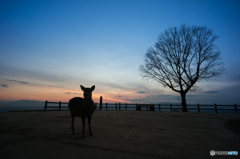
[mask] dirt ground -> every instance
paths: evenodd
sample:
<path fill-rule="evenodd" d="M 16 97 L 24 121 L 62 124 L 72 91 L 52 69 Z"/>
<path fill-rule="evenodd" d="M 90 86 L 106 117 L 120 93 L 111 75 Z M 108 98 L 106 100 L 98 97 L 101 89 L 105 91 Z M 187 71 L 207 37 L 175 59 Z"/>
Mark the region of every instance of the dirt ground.
<path fill-rule="evenodd" d="M 195 158 L 213 158 L 210 154 L 210 150 L 221 151 L 238 151 L 240 154 L 240 135 L 224 127 L 227 121 L 240 118 L 240 114 L 223 114 L 201 113 L 165 112 L 135 111 L 126 111 L 122 110 L 114 111 L 109 110 L 107 111 L 95 111 L 92 118 L 92 128 L 93 138 L 88 135 L 88 127 L 85 128 L 85 138 L 81 139 L 82 125 L 80 118 L 76 118 L 75 123 L 75 131 L 76 135 L 73 136 L 71 130 L 71 120 L 69 111 L 42 111 L 20 112 L 14 112 L 0 113 L 0 159 L 26 159 L 30 158 L 39 159 L 55 158 L 60 159 L 102 159 L 115 159 L 126 158 L 147 159 L 156 158 L 169 159 L 176 158 L 180 159 Z M 215 156 L 215 158 L 227 158 L 224 156 Z M 228 156 L 227 157 L 232 158 L 240 157 L 238 156 Z M 237 125 L 231 124 L 233 127 Z"/>

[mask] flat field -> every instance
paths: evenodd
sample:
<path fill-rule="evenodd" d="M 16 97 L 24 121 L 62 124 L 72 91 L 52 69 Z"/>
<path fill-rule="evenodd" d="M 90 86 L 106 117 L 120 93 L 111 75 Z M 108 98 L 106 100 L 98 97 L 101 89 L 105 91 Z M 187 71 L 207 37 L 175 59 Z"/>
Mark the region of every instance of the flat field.
<path fill-rule="evenodd" d="M 240 135 L 225 127 L 227 121 L 240 118 L 240 114 L 224 114 L 202 113 L 164 112 L 136 111 L 115 110 L 101 111 L 97 110 L 92 117 L 92 129 L 93 137 L 89 136 L 87 122 L 85 129 L 85 138 L 81 139 L 82 125 L 80 118 L 75 118 L 75 135 L 72 135 L 71 129 L 71 119 L 69 111 L 42 111 L 20 112 L 12 112 L 0 113 L 0 158 L 5 159 L 25 159 L 29 158 L 40 159 L 52 158 L 63 159 L 114 159 L 127 158 L 146 159 L 158 158 L 169 159 L 176 158 L 180 159 L 195 158 L 213 158 L 210 154 L 210 150 L 221 151 L 238 151 L 240 154 Z M 236 128 L 238 123 L 230 122 L 230 129 Z M 218 158 L 234 157 L 240 157 L 238 156 L 214 156 Z"/>

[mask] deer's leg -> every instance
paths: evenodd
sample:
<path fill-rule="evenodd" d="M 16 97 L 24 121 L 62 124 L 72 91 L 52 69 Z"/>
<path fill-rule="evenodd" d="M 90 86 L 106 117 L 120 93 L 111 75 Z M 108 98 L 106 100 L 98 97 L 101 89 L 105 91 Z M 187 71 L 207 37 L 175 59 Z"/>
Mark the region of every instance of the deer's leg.
<path fill-rule="evenodd" d="M 93 136 L 91 130 L 91 116 L 89 116 L 88 119 L 89 132 L 90 136 L 92 137 Z"/>
<path fill-rule="evenodd" d="M 74 117 L 72 117 L 72 122 L 71 127 L 73 135 L 75 135 L 74 126 Z"/>
<path fill-rule="evenodd" d="M 85 122 L 85 117 L 81 117 L 82 119 L 83 128 L 82 131 L 82 138 L 84 138 L 84 134 Z"/>

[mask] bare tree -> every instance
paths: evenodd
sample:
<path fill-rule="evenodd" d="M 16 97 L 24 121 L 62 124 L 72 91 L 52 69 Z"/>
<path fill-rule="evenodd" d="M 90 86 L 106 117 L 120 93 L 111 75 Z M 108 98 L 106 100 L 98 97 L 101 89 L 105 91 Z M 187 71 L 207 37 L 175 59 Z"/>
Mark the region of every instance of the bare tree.
<path fill-rule="evenodd" d="M 220 56 L 220 51 L 218 51 L 216 46 L 212 43 L 219 37 L 215 35 L 211 29 L 208 29 L 204 26 L 187 26 L 183 24 L 178 28 L 176 27 L 170 28 L 160 35 L 158 40 L 156 44 L 148 50 L 145 56 L 145 65 L 141 65 L 139 69 L 143 78 L 150 79 L 161 83 L 164 87 L 168 87 L 172 89 L 172 90 L 181 94 L 183 112 L 187 112 L 186 103 L 186 94 L 190 91 L 195 89 L 194 84 L 198 81 L 204 79 L 206 80 L 214 76 L 217 76 L 223 73 L 225 69 L 221 61 Z"/>

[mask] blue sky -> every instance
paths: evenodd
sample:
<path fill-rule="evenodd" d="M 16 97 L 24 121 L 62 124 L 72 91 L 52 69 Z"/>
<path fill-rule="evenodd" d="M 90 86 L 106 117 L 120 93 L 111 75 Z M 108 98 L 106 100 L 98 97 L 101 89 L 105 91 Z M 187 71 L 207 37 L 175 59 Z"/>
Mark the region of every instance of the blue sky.
<path fill-rule="evenodd" d="M 179 102 L 181 96 L 167 88 L 163 88 L 160 84 L 142 79 L 139 73 L 139 66 L 144 63 L 144 56 L 148 49 L 156 43 L 160 33 L 169 28 L 183 24 L 205 26 L 212 29 L 214 33 L 220 37 L 215 43 L 221 52 L 221 56 L 226 68 L 225 74 L 196 84 L 200 89 L 196 92 L 189 92 L 187 98 L 187 103 L 205 103 L 209 104 L 216 103 L 229 104 L 240 103 L 240 97 L 239 93 L 240 83 L 239 59 L 240 55 L 240 1 L 235 0 L 191 0 L 187 1 L 167 0 L 110 0 L 70 1 L 53 0 L 43 1 L 8 0 L 0 2 L 0 100 L 19 100 L 26 99 L 31 100 L 66 101 L 75 96 L 83 96 L 79 84 L 87 87 L 96 86 L 93 96 L 94 102 L 99 102 L 99 97 L 103 96 L 103 102 L 137 102 L 148 103 L 171 102 Z"/>

